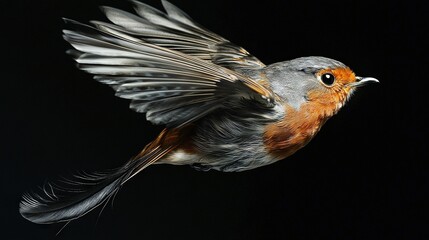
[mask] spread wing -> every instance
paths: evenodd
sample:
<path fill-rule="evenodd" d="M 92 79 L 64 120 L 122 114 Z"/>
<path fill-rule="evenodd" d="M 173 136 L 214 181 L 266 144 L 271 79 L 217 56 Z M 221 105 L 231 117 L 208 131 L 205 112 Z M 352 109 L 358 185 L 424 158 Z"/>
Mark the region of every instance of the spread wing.
<path fill-rule="evenodd" d="M 258 83 L 245 76 L 231 70 L 195 56 L 151 43 L 121 30 L 117 25 L 105 26 L 97 28 L 70 20 L 66 20 L 72 30 L 63 30 L 64 38 L 75 48 L 70 52 L 77 62 L 80 69 L 95 75 L 94 78 L 98 81 L 111 86 L 116 92 L 116 96 L 131 100 L 130 108 L 138 112 L 146 113 L 146 119 L 156 124 L 164 124 L 168 127 L 178 127 L 192 122 L 204 116 L 213 111 L 244 99 L 261 103 L 265 106 L 272 107 L 274 99 L 273 93 Z M 139 24 L 136 17 L 133 22 L 127 18 L 124 22 Z M 140 25 L 141 29 L 147 28 Z"/>
<path fill-rule="evenodd" d="M 106 31 L 113 29 L 120 32 L 146 41 L 153 44 L 175 50 L 206 60 L 233 70 L 254 69 L 259 69 L 265 66 L 262 62 L 250 54 L 244 49 L 234 44 L 220 36 L 206 29 L 197 23 L 181 10 L 167 1 L 163 0 L 162 3 L 167 13 L 165 13 L 152 7 L 137 1 L 131 0 L 134 6 L 137 16 L 124 11 L 109 7 L 101 7 L 107 18 L 114 24 L 96 21 L 93 22 L 97 27 Z"/>

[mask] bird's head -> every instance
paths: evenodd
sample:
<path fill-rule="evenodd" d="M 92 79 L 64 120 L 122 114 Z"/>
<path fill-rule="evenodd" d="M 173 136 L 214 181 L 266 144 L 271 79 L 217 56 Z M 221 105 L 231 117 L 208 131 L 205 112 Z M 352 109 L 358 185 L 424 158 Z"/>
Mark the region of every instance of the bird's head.
<path fill-rule="evenodd" d="M 334 115 L 347 101 L 355 90 L 369 82 L 378 82 L 377 79 L 369 77 L 359 77 L 348 67 L 342 63 L 335 60 L 323 57 L 305 57 L 274 64 L 267 67 L 265 74 L 271 83 L 272 90 L 283 99 L 289 105 L 297 110 L 301 107 L 311 104 L 322 110 L 325 115 L 330 116 Z"/>

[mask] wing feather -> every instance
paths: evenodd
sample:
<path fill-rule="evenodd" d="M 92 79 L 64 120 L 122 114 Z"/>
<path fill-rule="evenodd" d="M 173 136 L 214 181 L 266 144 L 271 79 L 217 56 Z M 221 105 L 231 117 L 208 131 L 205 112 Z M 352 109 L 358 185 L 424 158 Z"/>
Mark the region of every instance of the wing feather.
<path fill-rule="evenodd" d="M 116 96 L 131 100 L 130 108 L 136 111 L 145 113 L 148 120 L 156 124 L 164 124 L 170 127 L 178 127 L 193 122 L 232 101 L 240 101 L 241 99 L 258 100 L 266 105 L 270 105 L 273 95 L 270 90 L 265 88 L 256 82 L 238 73 L 198 58 L 178 51 L 155 45 L 129 35 L 116 29 L 105 31 L 101 28 L 96 28 L 71 20 L 66 20 L 73 30 L 64 30 L 64 39 L 70 43 L 75 49 L 71 54 L 75 59 L 80 69 L 95 75 L 95 80 L 111 86 L 116 92 Z M 126 14 L 120 12 L 121 16 Z"/>
<path fill-rule="evenodd" d="M 206 29 L 197 23 L 181 10 L 165 0 L 161 1 L 167 13 L 165 13 L 139 1 L 132 0 L 136 12 L 139 16 L 111 7 L 102 7 L 102 10 L 108 19 L 117 26 L 99 21 L 93 22 L 98 27 L 106 31 L 114 30 L 126 33 L 156 45 L 161 46 L 180 51 L 199 58 L 211 61 L 216 64 L 235 70 L 246 72 L 245 70 L 255 70 L 260 69 L 265 66 L 263 63 L 244 49 L 232 43 L 226 39 Z"/>
<path fill-rule="evenodd" d="M 178 8 L 174 5 L 168 2 L 169 1 L 162 0 L 162 4 L 167 13 L 170 18 L 183 23 L 187 25 L 192 26 L 196 28 L 200 28 L 191 18 L 190 16 Z"/>

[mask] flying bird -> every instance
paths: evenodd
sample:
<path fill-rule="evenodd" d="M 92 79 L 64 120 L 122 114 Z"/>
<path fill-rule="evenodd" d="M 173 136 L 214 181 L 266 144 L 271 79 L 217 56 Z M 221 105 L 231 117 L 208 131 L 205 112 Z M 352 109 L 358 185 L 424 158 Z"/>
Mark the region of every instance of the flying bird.
<path fill-rule="evenodd" d="M 85 24 L 65 18 L 68 28 L 63 31 L 63 37 L 74 49 L 67 51 L 77 63 L 78 68 L 93 75 L 96 81 L 110 86 L 118 97 L 130 100 L 130 109 L 145 115 L 147 120 L 155 124 L 165 126 L 157 138 L 150 143 L 138 154 L 119 168 L 102 173 L 76 175 L 75 179 L 65 180 L 65 187 L 52 183 L 45 184 L 40 193 L 27 193 L 23 195 L 19 210 L 22 216 L 32 222 L 42 224 L 71 221 L 80 217 L 97 207 L 108 202 L 128 180 L 150 165 L 157 164 L 189 165 L 202 171 L 213 170 L 229 172 L 245 171 L 273 163 L 286 158 L 305 146 L 319 131 L 326 121 L 340 110 L 357 88 L 369 82 L 378 82 L 376 78 L 358 76 L 346 65 L 338 61 L 323 57 L 310 56 L 266 65 L 241 47 L 210 31 L 194 21 L 184 12 L 167 1 L 162 1 L 165 12 L 135 0 L 131 0 L 136 13 L 131 13 L 111 7 L 100 7 L 110 22 L 95 21 Z"/>

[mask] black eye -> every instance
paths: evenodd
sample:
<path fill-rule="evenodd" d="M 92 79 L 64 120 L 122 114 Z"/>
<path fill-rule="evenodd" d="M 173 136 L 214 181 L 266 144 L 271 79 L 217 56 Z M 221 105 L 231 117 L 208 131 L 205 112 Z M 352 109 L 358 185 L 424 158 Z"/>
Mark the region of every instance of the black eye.
<path fill-rule="evenodd" d="M 335 79 L 334 75 L 330 73 L 324 73 L 321 77 L 322 82 L 328 86 L 330 86 L 334 83 Z"/>

